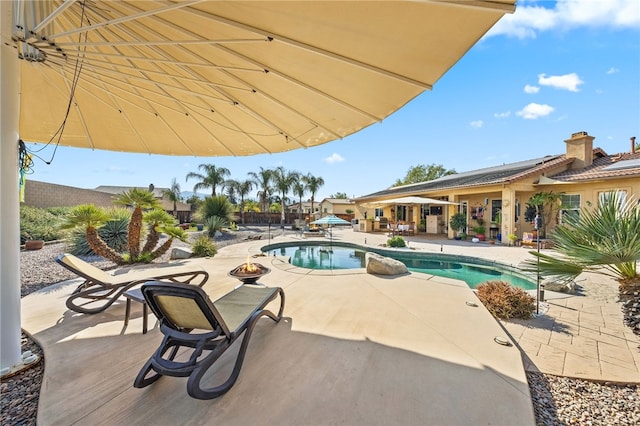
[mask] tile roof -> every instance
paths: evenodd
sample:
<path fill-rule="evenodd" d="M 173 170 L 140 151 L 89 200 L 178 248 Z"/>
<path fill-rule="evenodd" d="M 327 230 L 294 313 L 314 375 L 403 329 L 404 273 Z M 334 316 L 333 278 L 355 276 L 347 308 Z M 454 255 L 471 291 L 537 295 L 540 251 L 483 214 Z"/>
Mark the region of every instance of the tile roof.
<path fill-rule="evenodd" d="M 413 184 L 393 187 L 357 198 L 360 199 L 392 195 L 400 195 L 454 188 L 480 186 L 508 182 L 533 175 L 539 174 L 550 168 L 560 165 L 570 163 L 573 159 L 566 159 L 564 155 L 555 155 L 512 163 L 444 176 L 434 180 Z"/>
<path fill-rule="evenodd" d="M 640 179 L 640 151 L 633 153 L 624 153 L 594 158 L 593 162 L 590 166 L 580 169 L 564 171 L 551 177 L 557 181 L 571 182 L 623 177 L 638 176 Z"/>
<path fill-rule="evenodd" d="M 388 196 L 396 196 L 422 193 L 439 190 L 481 186 L 512 182 L 526 178 L 538 176 L 545 176 L 556 181 L 572 182 L 599 179 L 640 176 L 640 152 L 609 155 L 600 148 L 595 148 L 593 152 L 594 158 L 592 165 L 580 169 L 564 171 L 554 175 L 546 174 L 560 166 L 568 166 L 574 162 L 575 158 L 567 158 L 565 154 L 547 156 L 539 158 L 444 176 L 434 180 L 413 184 L 389 188 L 357 198 L 359 200 Z"/>

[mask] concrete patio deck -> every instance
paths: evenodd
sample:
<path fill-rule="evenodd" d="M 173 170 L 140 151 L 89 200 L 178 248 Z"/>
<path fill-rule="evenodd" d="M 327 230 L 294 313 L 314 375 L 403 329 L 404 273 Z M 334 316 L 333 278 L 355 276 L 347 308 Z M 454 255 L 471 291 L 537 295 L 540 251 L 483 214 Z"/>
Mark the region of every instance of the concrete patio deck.
<path fill-rule="evenodd" d="M 416 273 L 398 277 L 379 277 L 360 271 L 314 271 L 295 269 L 275 256 L 254 259 L 272 269 L 260 282 L 268 286 L 282 286 L 286 294 L 285 318 L 278 325 L 263 319 L 255 329 L 239 380 L 229 393 L 212 401 L 193 400 L 186 393 L 186 379 L 167 377 L 144 389 L 132 388 L 134 377 L 161 340 L 153 317 L 148 334 L 142 335 L 141 307 L 135 305 L 128 328 L 123 326 L 124 301 L 97 315 L 72 314 L 63 303 L 79 280 L 67 281 L 32 294 L 22 299 L 23 327 L 40 342 L 45 351 L 46 365 L 38 418 L 40 424 L 198 424 L 209 423 L 232 424 L 535 424 L 520 348 L 526 352 L 525 367 L 555 374 L 577 372 L 588 378 L 619 381 L 625 373 L 630 382 L 639 382 L 638 337 L 623 329 L 619 305 L 587 294 L 551 301 L 547 314 L 529 322 L 500 324 L 481 306 L 471 307 L 465 303 L 476 298 L 471 289 L 458 281 Z M 201 264 L 212 276 L 204 288 L 214 300 L 239 284 L 226 273 L 269 242 L 261 239 L 225 247 L 214 258 L 182 260 L 183 265 Z M 414 250 L 471 255 L 518 265 L 527 254 L 525 249 L 431 240 L 418 236 L 407 238 Z M 378 245 L 387 239 L 383 234 L 362 234 L 346 229 L 334 231 L 333 240 Z M 509 337 L 508 330 L 517 346 L 506 347 L 493 342 L 496 336 Z M 297 237 L 278 237 L 270 242 L 292 241 Z M 596 362 L 600 367 L 579 370 Z M 221 369 L 229 366 L 230 352 Z M 600 325 L 594 311 L 602 312 Z"/>

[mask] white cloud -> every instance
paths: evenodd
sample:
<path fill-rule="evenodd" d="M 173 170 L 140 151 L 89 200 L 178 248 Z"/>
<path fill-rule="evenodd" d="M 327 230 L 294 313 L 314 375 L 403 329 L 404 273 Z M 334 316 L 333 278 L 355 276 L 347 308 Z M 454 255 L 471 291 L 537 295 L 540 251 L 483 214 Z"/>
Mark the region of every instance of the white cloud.
<path fill-rule="evenodd" d="M 500 119 L 504 118 L 508 118 L 511 114 L 511 112 L 509 111 L 505 111 L 507 112 L 494 113 L 494 117 Z"/>
<path fill-rule="evenodd" d="M 539 32 L 556 29 L 563 30 L 579 27 L 635 28 L 640 27 L 640 2 L 635 0 L 558 0 L 555 4 L 546 2 L 538 2 L 534 0 L 519 0 L 515 13 L 505 15 L 489 32 L 486 36 L 505 35 L 520 38 L 535 38 Z M 552 8 L 543 7 L 549 4 L 553 4 Z"/>
<path fill-rule="evenodd" d="M 483 123 L 484 124 L 482 120 L 478 120 L 470 122 L 470 126 L 474 128 L 479 128 L 483 127 Z"/>
<path fill-rule="evenodd" d="M 534 94 L 538 93 L 540 89 L 538 86 L 534 86 L 527 84 L 524 88 L 524 92 L 528 94 Z"/>
<path fill-rule="evenodd" d="M 618 71 L 620 70 L 614 67 L 612 67 L 608 70 L 607 70 L 606 74 L 610 75 L 613 74 L 620 72 Z"/>
<path fill-rule="evenodd" d="M 516 112 L 516 116 L 517 115 L 525 119 L 535 119 L 549 115 L 550 113 L 554 111 L 554 108 L 549 105 L 544 104 L 530 103 L 524 107 L 521 111 Z"/>
<path fill-rule="evenodd" d="M 550 86 L 559 89 L 563 89 L 568 90 L 574 92 L 578 92 L 579 90 L 578 86 L 584 83 L 579 77 L 576 73 L 567 74 L 558 76 L 551 76 L 547 77 L 546 74 L 538 74 L 538 84 L 545 86 Z"/>
<path fill-rule="evenodd" d="M 345 159 L 340 155 L 336 153 L 333 153 L 332 155 L 324 159 L 325 162 L 329 164 L 331 164 L 345 161 Z"/>

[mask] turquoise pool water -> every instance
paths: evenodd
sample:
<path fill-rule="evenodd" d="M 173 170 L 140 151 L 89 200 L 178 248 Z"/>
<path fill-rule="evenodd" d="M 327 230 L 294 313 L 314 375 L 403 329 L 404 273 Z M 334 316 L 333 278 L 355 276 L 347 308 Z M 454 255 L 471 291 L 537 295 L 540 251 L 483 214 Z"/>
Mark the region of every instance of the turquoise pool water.
<path fill-rule="evenodd" d="M 514 271 L 501 265 L 469 257 L 440 254 L 414 253 L 376 250 L 369 250 L 401 261 L 412 271 L 461 280 L 467 283 L 472 289 L 487 281 L 498 280 L 509 282 L 511 285 L 528 290 L 536 289 L 536 284 Z M 264 247 L 263 252 L 268 255 L 289 256 L 292 264 L 299 267 L 311 269 L 346 269 L 361 268 L 365 266 L 365 257 L 366 251 L 356 246 L 331 245 L 323 245 L 315 243 L 310 245 L 304 244 L 289 245 L 283 244 L 276 244 Z"/>

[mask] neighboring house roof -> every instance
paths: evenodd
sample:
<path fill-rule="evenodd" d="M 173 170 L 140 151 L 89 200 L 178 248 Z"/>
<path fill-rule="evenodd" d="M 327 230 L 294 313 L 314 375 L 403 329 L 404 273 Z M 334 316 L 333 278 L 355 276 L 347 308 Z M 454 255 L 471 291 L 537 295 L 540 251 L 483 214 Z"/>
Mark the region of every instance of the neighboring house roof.
<path fill-rule="evenodd" d="M 120 194 L 133 189 L 149 190 L 149 187 L 138 187 L 118 186 L 114 186 L 102 185 L 95 188 L 96 192 L 97 191 L 105 192 L 113 194 Z M 163 198 L 164 194 L 164 191 L 168 190 L 168 188 L 154 188 L 152 192 L 155 198 Z"/>
<path fill-rule="evenodd" d="M 325 202 L 333 204 L 352 204 L 356 203 L 354 201 L 349 199 L 335 198 L 326 198 L 322 200 L 321 203 L 325 203 Z"/>
<path fill-rule="evenodd" d="M 95 188 L 96 191 L 104 192 L 116 195 L 121 194 L 134 188 L 144 190 L 149 190 L 149 187 L 134 187 L 101 185 Z M 164 194 L 169 188 L 154 188 L 152 192 L 154 197 L 158 199 L 162 208 L 168 211 L 173 211 L 173 202 L 165 198 Z M 178 211 L 191 211 L 191 204 L 182 202 L 177 202 L 176 207 Z"/>

